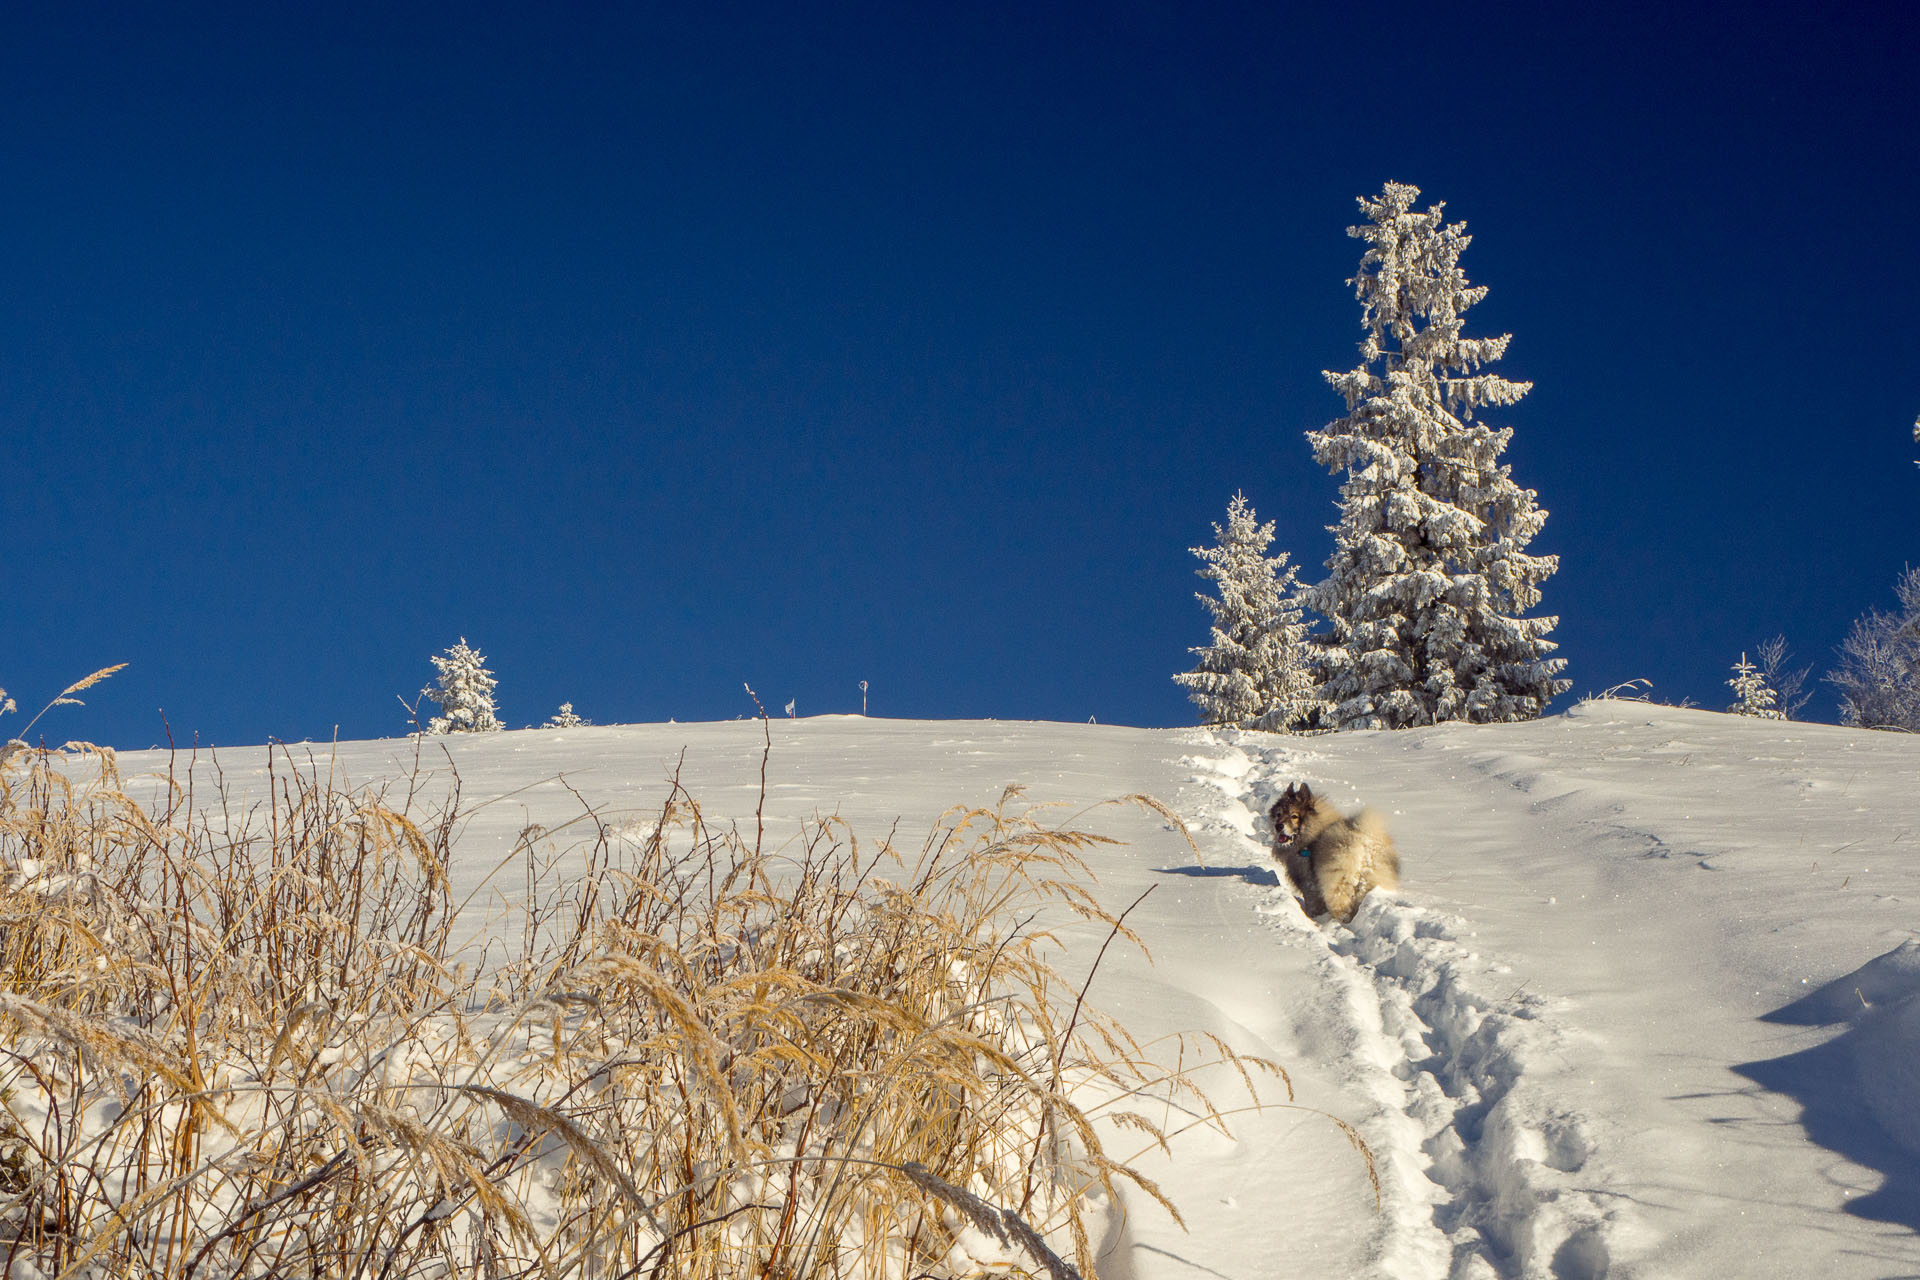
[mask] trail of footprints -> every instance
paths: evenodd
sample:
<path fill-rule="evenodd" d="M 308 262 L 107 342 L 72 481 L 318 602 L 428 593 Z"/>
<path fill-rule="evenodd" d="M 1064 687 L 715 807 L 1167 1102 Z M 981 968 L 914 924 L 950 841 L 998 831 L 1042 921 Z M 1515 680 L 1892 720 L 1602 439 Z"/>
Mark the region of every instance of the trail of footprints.
<path fill-rule="evenodd" d="M 1428 1177 L 1447 1193 L 1434 1207 L 1434 1222 L 1452 1246 L 1450 1275 L 1461 1280 L 1516 1276 L 1592 1280 L 1609 1270 L 1605 1216 L 1575 1179 L 1594 1152 L 1586 1118 L 1555 1106 L 1529 1076 L 1529 1066 L 1555 1062 L 1570 1050 L 1544 999 L 1515 989 L 1510 973 L 1459 943 L 1460 922 L 1424 908 L 1380 897 L 1364 907 L 1350 931 L 1331 929 L 1327 941 L 1379 995 L 1383 1028 L 1402 1046 L 1403 1057 L 1391 1070 L 1406 1086 L 1406 1112 L 1420 1127 Z"/>
<path fill-rule="evenodd" d="M 1364 1093 L 1379 1100 L 1384 1113 L 1360 1124 L 1382 1165 L 1383 1197 L 1380 1262 L 1387 1274 L 1436 1273 L 1454 1280 L 1600 1280 L 1610 1269 L 1611 1211 L 1580 1176 L 1596 1149 L 1586 1117 L 1556 1104 L 1542 1078 L 1580 1050 L 1545 998 L 1526 991 L 1507 968 L 1475 951 L 1466 921 L 1391 895 L 1371 894 L 1350 927 L 1309 924 L 1284 888 L 1275 887 L 1260 908 L 1297 943 L 1326 948 L 1326 962 L 1314 968 L 1329 983 L 1328 1015 L 1350 1022 L 1352 1070 Z M 1195 781 L 1216 787 L 1228 802 L 1215 821 L 1245 835 L 1251 853 L 1269 838 L 1264 814 L 1278 788 L 1266 780 L 1296 776 L 1311 756 L 1300 750 L 1265 748 L 1257 759 L 1225 735 L 1204 734 Z"/>

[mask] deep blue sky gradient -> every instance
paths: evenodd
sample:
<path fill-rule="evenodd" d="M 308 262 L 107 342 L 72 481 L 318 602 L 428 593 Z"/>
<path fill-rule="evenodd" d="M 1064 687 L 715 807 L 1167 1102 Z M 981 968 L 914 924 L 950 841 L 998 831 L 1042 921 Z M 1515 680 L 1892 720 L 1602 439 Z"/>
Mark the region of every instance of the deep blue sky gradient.
<path fill-rule="evenodd" d="M 1189 724 L 1192 709 L 1170 678 L 1207 633 L 1190 555 L 1240 487 L 1311 578 L 1329 551 L 1337 482 L 1314 467 L 1301 434 L 1341 412 L 1320 374 L 1356 362 L 1354 197 L 1412 181 L 1475 234 L 1463 265 L 1490 293 L 1468 332 L 1515 334 L 1500 371 L 1537 389 L 1490 420 L 1516 429 L 1506 460 L 1552 514 L 1533 549 L 1563 558 L 1544 593 L 1577 695 L 1646 676 L 1658 697 L 1723 707 L 1733 658 L 1776 631 L 1823 671 L 1848 626 L 1920 552 L 1920 477 L 1910 427 L 1920 407 L 1920 18 L 1891 6 L 1499 7 L 1122 4 L 1093 5 L 267 6 L 37 4 L 0 15 L 0 438 L 6 442 L 0 681 L 30 713 L 73 678 L 113 661 L 132 666 L 35 730 L 136 748 L 174 735 L 222 743 L 396 734 L 434 654 L 464 635 L 489 655 L 507 724 L 538 723 L 564 699 L 598 722 L 729 718 L 750 710 L 741 683 L 804 714 L 855 710 L 866 678 L 875 714 Z"/>

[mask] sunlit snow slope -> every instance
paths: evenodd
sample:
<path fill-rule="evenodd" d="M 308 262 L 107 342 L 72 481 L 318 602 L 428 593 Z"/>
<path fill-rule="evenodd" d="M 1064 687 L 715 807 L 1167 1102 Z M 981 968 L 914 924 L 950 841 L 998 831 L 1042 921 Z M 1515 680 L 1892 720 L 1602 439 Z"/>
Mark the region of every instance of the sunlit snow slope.
<path fill-rule="evenodd" d="M 1740 718 L 1626 702 L 1594 702 L 1536 724 L 1309 737 L 996 722 L 903 722 L 844 717 L 772 722 L 764 810 L 769 839 L 786 839 L 805 816 L 837 812 L 861 837 L 913 845 L 947 806 L 991 804 L 1011 782 L 1071 821 L 1128 841 L 1098 855 L 1102 898 L 1116 910 L 1153 888 L 1130 918 L 1154 956 L 1108 954 L 1089 995 L 1141 1034 L 1206 1030 L 1288 1069 L 1299 1106 L 1237 1116 L 1235 1139 L 1195 1129 L 1139 1163 L 1181 1206 L 1187 1233 L 1141 1197 L 1102 1274 L 1151 1280 L 1194 1277 L 1876 1277 L 1920 1274 L 1920 738 Z M 424 760 L 445 782 L 448 751 L 468 802 L 489 801 L 465 832 L 457 874 L 479 929 L 493 901 L 522 893 L 520 871 L 499 865 L 529 821 L 556 827 L 592 803 L 603 821 L 641 820 L 660 804 L 674 769 L 711 818 L 753 828 L 761 798 L 762 724 L 745 721 L 511 733 L 430 741 Z M 1405 888 L 1370 900 L 1351 928 L 1310 924 L 1280 887 L 1266 849 L 1265 804 L 1293 779 L 1386 813 L 1405 859 Z M 393 776 L 412 761 L 411 742 L 343 743 L 336 764 L 357 782 Z M 1200 847 L 1139 810 L 1082 808 L 1141 790 L 1179 811 Z M 1065 968 L 1084 972 L 1104 935 L 1068 929 Z M 1362 1133 L 1379 1166 L 1378 1205 L 1363 1162 L 1329 1115 Z M 228 779 L 247 784 L 265 753 L 222 752 Z M 165 766 L 149 753 L 122 758 L 128 774 Z"/>

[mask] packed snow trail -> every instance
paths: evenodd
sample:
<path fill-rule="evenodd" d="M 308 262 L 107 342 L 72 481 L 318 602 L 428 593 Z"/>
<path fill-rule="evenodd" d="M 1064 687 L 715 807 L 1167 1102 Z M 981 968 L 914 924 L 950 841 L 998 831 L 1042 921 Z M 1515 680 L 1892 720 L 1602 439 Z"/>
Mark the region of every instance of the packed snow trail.
<path fill-rule="evenodd" d="M 1614 1213 L 1604 1200 L 1582 1189 L 1594 1144 L 1585 1118 L 1554 1101 L 1551 1081 L 1528 1075 L 1544 1063 L 1547 1075 L 1575 1052 L 1575 1040 L 1544 996 L 1527 991 L 1509 966 L 1479 954 L 1465 921 L 1392 893 L 1372 893 L 1349 926 L 1309 923 L 1284 884 L 1276 884 L 1259 907 L 1289 944 L 1323 952 L 1312 973 L 1323 990 L 1306 1001 L 1300 1015 L 1338 1024 L 1347 1043 L 1339 1047 L 1354 1092 L 1370 1101 L 1373 1111 L 1357 1121 L 1384 1167 L 1385 1196 L 1375 1255 L 1382 1274 L 1461 1277 L 1550 1275 L 1565 1280 L 1591 1280 L 1608 1274 Z M 1304 779 L 1344 800 L 1354 781 L 1313 748 L 1325 739 L 1286 745 L 1268 735 L 1228 734 L 1201 738 L 1220 753 L 1210 773 L 1249 834 L 1249 854 L 1267 855 L 1261 816 L 1287 782 Z M 1432 869 L 1409 862 L 1410 879 Z"/>

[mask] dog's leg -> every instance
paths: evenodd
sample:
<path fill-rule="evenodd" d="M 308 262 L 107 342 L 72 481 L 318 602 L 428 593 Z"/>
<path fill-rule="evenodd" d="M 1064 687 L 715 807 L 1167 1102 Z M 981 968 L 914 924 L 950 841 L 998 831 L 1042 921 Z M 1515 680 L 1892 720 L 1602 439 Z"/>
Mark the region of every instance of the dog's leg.
<path fill-rule="evenodd" d="M 1350 871 L 1330 877 L 1331 882 L 1324 887 L 1324 900 L 1327 911 L 1335 918 L 1344 923 L 1350 922 L 1357 911 L 1361 901 L 1371 886 L 1359 876 Z"/>
<path fill-rule="evenodd" d="M 1315 918 L 1327 912 L 1327 904 L 1321 892 L 1321 888 L 1309 860 L 1298 853 L 1286 854 L 1285 870 L 1305 913 L 1311 918 Z"/>

